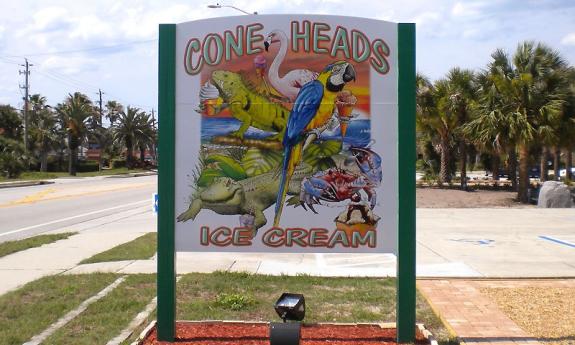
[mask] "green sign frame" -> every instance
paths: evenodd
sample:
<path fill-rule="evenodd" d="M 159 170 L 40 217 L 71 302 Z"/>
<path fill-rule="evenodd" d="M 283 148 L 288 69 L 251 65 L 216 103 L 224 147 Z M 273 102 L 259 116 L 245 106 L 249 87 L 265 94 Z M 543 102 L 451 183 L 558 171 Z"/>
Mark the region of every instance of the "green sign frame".
<path fill-rule="evenodd" d="M 416 160 L 415 139 L 415 119 L 416 103 L 415 98 L 416 82 L 415 53 L 415 23 L 398 23 L 398 93 L 398 158 L 398 219 L 397 274 L 397 342 L 402 343 L 415 341 L 416 275 L 416 224 L 415 201 L 415 164 Z M 175 215 L 174 203 L 175 187 L 175 140 L 176 78 L 176 24 L 160 24 L 159 29 L 159 62 L 158 75 L 159 111 L 158 184 L 159 204 L 157 229 L 158 235 L 157 262 L 157 337 L 159 341 L 173 342 L 175 338 L 176 292 Z"/>

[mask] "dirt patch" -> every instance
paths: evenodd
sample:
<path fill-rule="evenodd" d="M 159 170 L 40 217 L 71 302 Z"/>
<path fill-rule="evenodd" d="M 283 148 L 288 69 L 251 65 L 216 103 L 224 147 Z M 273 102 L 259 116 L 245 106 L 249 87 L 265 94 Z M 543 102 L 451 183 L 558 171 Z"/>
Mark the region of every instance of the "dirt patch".
<path fill-rule="evenodd" d="M 469 192 L 455 189 L 448 189 L 428 188 L 416 188 L 416 200 L 418 208 L 509 208 L 520 208 L 533 207 L 535 206 L 522 204 L 515 201 L 517 193 L 507 191 L 477 190 Z"/>
<path fill-rule="evenodd" d="M 269 345 L 269 325 L 264 323 L 216 322 L 195 323 L 183 322 L 178 322 L 176 326 L 176 338 L 175 343 L 182 345 L 205 345 L 209 344 L 228 345 Z M 325 345 L 329 344 L 364 345 L 386 345 L 396 344 L 396 330 L 392 328 L 383 328 L 378 325 L 355 325 L 303 324 L 301 331 L 301 345 Z M 143 341 L 141 345 L 167 345 L 168 343 L 156 341 L 156 332 L 154 328 L 147 338 Z M 428 344 L 427 340 L 417 331 L 416 344 Z"/>
<path fill-rule="evenodd" d="M 575 288 L 529 287 L 522 288 L 485 288 L 480 291 L 493 299 L 501 310 L 525 331 L 535 337 L 542 343 L 550 345 L 575 345 L 575 318 L 573 314 L 575 310 Z"/>

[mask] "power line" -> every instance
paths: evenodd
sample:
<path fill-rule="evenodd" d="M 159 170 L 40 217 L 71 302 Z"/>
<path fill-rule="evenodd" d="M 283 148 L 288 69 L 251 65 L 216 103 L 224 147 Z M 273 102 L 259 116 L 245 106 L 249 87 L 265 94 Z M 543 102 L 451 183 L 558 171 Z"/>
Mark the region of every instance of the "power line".
<path fill-rule="evenodd" d="M 0 60 L 4 60 L 2 62 L 9 64 L 20 65 L 20 63 L 16 61 L 13 61 L 9 59 L 2 57 L 0 57 Z"/>
<path fill-rule="evenodd" d="M 82 49 L 71 50 L 40 53 L 31 54 L 11 55 L 4 55 L 0 57 L 25 57 L 23 56 L 29 57 L 42 56 L 71 54 L 83 52 L 92 51 L 111 49 L 116 49 L 122 47 L 133 45 L 144 44 L 158 41 L 158 39 L 149 39 L 151 40 L 133 41 L 129 42 L 125 42 L 120 44 L 106 46 L 94 47 Z"/>

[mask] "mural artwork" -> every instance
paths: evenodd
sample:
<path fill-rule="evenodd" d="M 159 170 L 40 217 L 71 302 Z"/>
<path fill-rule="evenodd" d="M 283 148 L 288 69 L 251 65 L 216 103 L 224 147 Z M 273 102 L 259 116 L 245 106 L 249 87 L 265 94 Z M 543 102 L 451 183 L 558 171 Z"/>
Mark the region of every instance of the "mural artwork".
<path fill-rule="evenodd" d="M 227 25 L 202 37 L 185 35 L 186 43 L 181 49 L 184 59 L 182 66 L 186 73 L 179 80 L 195 87 L 183 87 L 186 93 L 177 117 L 193 118 L 176 125 L 193 127 L 187 138 L 177 137 L 177 145 L 193 140 L 186 150 L 185 176 L 178 177 L 176 186 L 182 196 L 176 203 L 179 240 L 194 239 L 190 250 L 283 251 L 328 251 L 334 248 L 340 251 L 369 250 L 378 246 L 384 207 L 386 199 L 382 197 L 385 173 L 382 135 L 383 129 L 374 128 L 373 117 L 384 116 L 375 105 L 374 79 L 385 78 L 392 67 L 393 52 L 383 36 L 370 37 L 357 27 L 337 26 L 337 17 L 327 17 L 322 20 L 288 20 L 283 16 L 262 16 L 257 23 Z M 395 160 L 389 157 L 390 169 Z"/>

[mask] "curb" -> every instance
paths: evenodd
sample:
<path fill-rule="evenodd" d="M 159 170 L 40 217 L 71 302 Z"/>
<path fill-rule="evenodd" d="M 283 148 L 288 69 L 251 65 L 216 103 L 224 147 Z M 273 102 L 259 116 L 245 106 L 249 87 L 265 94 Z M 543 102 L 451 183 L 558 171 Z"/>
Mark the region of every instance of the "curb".
<path fill-rule="evenodd" d="M 157 171 L 152 171 L 148 172 L 130 173 L 129 173 L 113 175 L 106 176 L 106 178 L 125 178 L 138 177 L 149 176 L 158 175 Z"/>
<path fill-rule="evenodd" d="M 417 288 L 417 290 L 424 299 L 428 304 L 433 313 L 437 316 L 446 329 L 448 333 L 451 337 L 457 338 L 460 342 L 460 344 L 465 345 L 465 344 L 459 337 L 453 328 L 445 318 L 439 311 L 439 310 L 434 304 L 431 300 L 421 289 Z"/>
<path fill-rule="evenodd" d="M 438 345 L 438 343 L 437 341 L 431 332 L 425 328 L 424 324 L 420 323 L 418 323 L 416 324 L 417 328 L 423 336 L 429 343 L 431 345 Z"/>
<path fill-rule="evenodd" d="M 53 184 L 55 182 L 53 181 L 39 180 L 37 181 L 21 181 L 5 182 L 1 182 L 0 185 L 0 189 L 6 188 L 19 187 L 33 186 L 49 184 Z"/>

